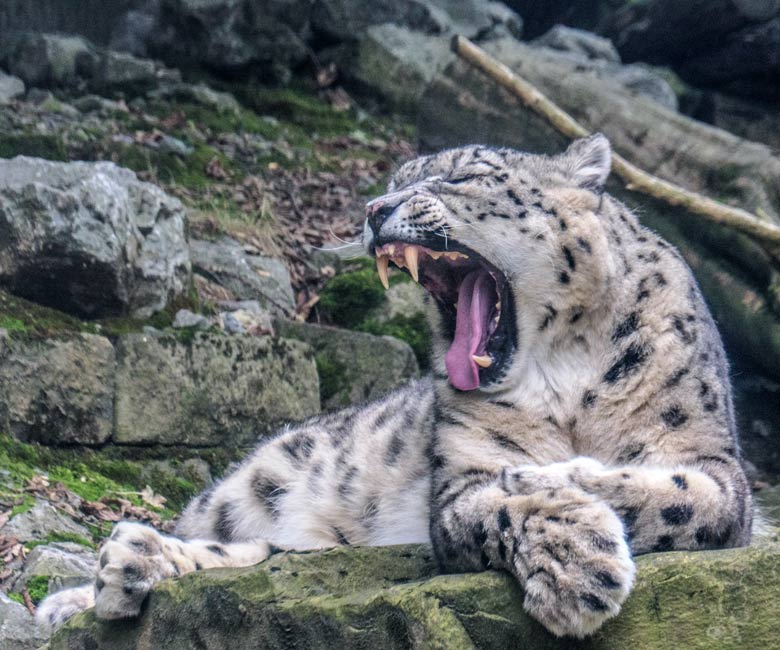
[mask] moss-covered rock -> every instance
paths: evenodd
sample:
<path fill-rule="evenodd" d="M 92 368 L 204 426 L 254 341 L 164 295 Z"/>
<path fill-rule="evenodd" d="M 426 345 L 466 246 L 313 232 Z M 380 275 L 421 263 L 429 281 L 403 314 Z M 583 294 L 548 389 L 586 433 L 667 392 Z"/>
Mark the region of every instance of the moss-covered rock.
<path fill-rule="evenodd" d="M 323 408 L 335 408 L 377 398 L 410 378 L 418 376 L 419 369 L 412 349 L 403 342 L 388 336 L 379 337 L 369 334 L 304 323 L 277 320 L 274 325 L 279 335 L 307 342 L 314 349 L 320 384 L 320 397 Z"/>
<path fill-rule="evenodd" d="M 113 414 L 115 358 L 114 350 L 107 338 L 89 334 L 79 334 L 53 339 L 38 339 L 9 335 L 9 331 L 0 329 L 0 430 L 10 432 L 18 438 L 52 444 L 101 444 L 111 436 L 113 429 Z M 23 322 L 12 324 L 12 333 L 23 331 Z"/>
<path fill-rule="evenodd" d="M 522 591 L 508 575 L 496 572 L 437 576 L 428 547 L 414 546 L 334 550 L 316 553 L 279 555 L 252 569 L 210 571 L 159 584 L 139 620 L 105 623 L 97 621 L 91 611 L 77 617 L 50 642 L 51 650 L 152 648 L 269 649 L 398 648 L 572 650 L 613 650 L 683 647 L 695 650 L 765 649 L 776 648 L 776 604 L 780 594 L 780 545 L 774 543 L 761 547 L 713 552 L 655 554 L 638 558 L 638 581 L 621 614 L 584 642 L 555 638 L 522 611 Z"/>
<path fill-rule="evenodd" d="M 132 334 L 120 337 L 117 346 L 116 423 L 113 441 L 120 444 L 178 444 L 198 446 L 247 444 L 284 421 L 298 420 L 319 411 L 318 382 L 313 354 L 307 345 L 282 338 L 225 336 L 220 334 L 187 332 L 184 340 L 173 334 Z"/>

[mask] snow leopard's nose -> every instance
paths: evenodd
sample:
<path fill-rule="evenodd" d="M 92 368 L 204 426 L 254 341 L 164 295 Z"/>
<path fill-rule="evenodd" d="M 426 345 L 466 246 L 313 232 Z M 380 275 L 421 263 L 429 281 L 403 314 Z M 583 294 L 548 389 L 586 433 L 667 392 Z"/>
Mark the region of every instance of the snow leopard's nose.
<path fill-rule="evenodd" d="M 382 225 L 394 211 L 398 207 L 399 203 L 394 201 L 387 201 L 384 197 L 370 202 L 366 207 L 367 217 L 369 225 L 375 238 L 377 238 Z"/>

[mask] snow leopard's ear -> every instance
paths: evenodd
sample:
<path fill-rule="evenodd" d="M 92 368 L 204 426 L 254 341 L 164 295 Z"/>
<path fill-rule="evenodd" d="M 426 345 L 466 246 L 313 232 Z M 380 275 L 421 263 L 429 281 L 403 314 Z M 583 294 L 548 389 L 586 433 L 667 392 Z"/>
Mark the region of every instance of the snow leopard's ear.
<path fill-rule="evenodd" d="M 598 193 L 602 191 L 610 171 L 612 154 L 610 144 L 606 137 L 600 132 L 584 138 L 575 140 L 561 156 L 568 178 L 575 186 Z"/>

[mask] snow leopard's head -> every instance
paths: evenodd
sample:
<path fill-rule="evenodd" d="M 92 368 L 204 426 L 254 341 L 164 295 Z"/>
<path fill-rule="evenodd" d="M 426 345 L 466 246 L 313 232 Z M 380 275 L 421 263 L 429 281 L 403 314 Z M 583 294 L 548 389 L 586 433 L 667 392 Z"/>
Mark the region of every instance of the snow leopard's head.
<path fill-rule="evenodd" d="M 599 215 L 602 191 L 610 168 L 611 150 L 606 138 L 599 134 L 574 142 L 563 154 L 552 157 L 478 146 L 468 146 L 422 157 L 405 164 L 392 178 L 386 194 L 368 203 L 363 243 L 369 254 L 375 257 L 380 278 L 386 283 L 388 264 L 392 262 L 420 282 L 434 300 L 430 315 L 434 323 L 434 371 L 446 372 L 453 387 L 460 390 L 498 390 L 513 381 L 512 370 L 523 353 L 534 345 L 541 345 L 546 334 L 565 320 L 575 324 L 593 304 L 613 273 L 613 263 Z"/>

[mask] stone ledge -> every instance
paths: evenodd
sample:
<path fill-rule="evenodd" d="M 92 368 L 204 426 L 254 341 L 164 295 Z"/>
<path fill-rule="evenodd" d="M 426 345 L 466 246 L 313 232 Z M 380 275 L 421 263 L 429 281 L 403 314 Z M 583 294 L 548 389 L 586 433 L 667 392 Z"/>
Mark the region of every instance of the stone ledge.
<path fill-rule="evenodd" d="M 538 650 L 605 650 L 685 648 L 689 650 L 769 649 L 777 647 L 776 610 L 780 592 L 780 543 L 774 542 L 752 548 L 710 552 L 657 554 L 639 557 L 637 583 L 621 614 L 584 642 L 554 638 L 521 610 L 522 590 L 506 575 L 496 572 L 438 576 L 429 549 L 423 546 L 341 549 L 320 552 L 278 555 L 256 568 L 208 571 L 161 583 L 151 596 L 139 621 L 99 622 L 90 611 L 78 616 L 50 642 L 49 650 L 160 648 L 182 650 L 196 647 L 212 650 L 277 649 L 390 648 L 493 649 L 518 648 Z"/>

